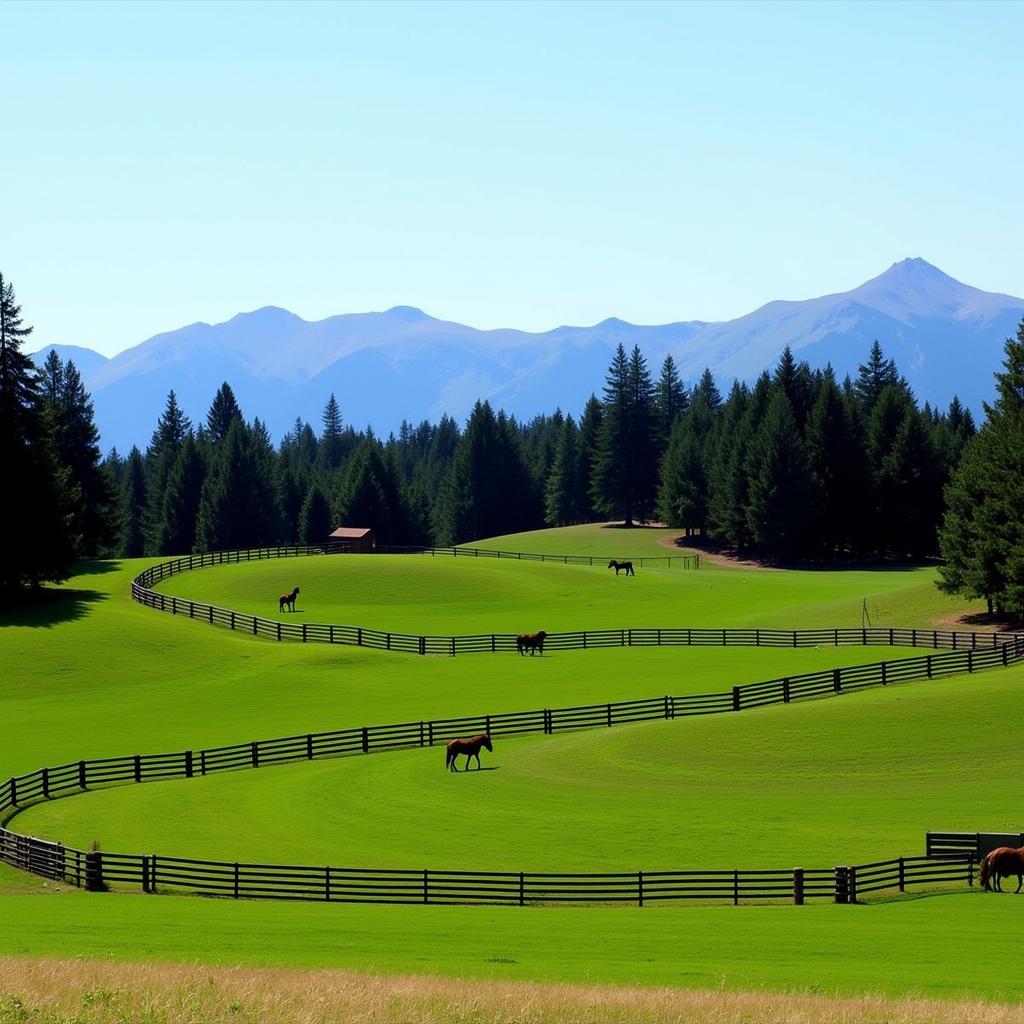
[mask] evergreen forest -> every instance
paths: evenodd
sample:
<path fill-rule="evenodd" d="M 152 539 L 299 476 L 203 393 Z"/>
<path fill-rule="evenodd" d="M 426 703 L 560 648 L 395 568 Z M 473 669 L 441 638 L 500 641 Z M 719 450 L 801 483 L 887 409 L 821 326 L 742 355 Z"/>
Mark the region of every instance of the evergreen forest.
<path fill-rule="evenodd" d="M 814 370 L 787 350 L 751 385 L 735 381 L 724 395 L 709 369 L 692 385 L 682 380 L 670 355 L 654 374 L 639 348 L 615 350 L 602 387 L 576 416 L 559 410 L 522 422 L 479 401 L 463 426 L 450 417 L 402 425 L 386 438 L 347 423 L 333 394 L 327 397 L 319 424 L 300 421 L 276 444 L 255 411 L 241 410 L 229 382 L 219 386 L 203 421 L 192 423 L 170 391 L 145 448 L 102 455 L 91 402 L 76 366 L 52 352 L 40 368 L 20 351 L 29 335 L 11 285 L 0 276 L 0 441 L 5 479 L 18 482 L 21 500 L 2 503 L 8 537 L 18 538 L 4 556 L 0 590 L 63 580 L 76 558 L 175 554 L 287 543 L 320 543 L 338 525 L 373 527 L 379 545 L 448 545 L 537 528 L 605 520 L 634 524 L 657 521 L 678 529 L 696 543 L 776 564 L 941 558 L 940 588 L 986 601 L 1000 615 L 1024 609 L 1024 321 L 1007 346 L 982 429 L 955 397 L 946 410 L 920 404 L 877 340 L 855 378 L 837 380 L 830 368 Z"/>

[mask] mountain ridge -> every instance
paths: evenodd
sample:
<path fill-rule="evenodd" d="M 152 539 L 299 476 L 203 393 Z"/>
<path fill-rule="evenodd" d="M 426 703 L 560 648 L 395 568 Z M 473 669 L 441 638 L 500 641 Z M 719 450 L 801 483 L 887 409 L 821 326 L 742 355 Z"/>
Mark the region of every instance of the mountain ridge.
<path fill-rule="evenodd" d="M 539 333 L 504 327 L 484 330 L 433 316 L 416 307 L 399 305 L 380 311 L 338 314 L 312 322 L 274 304 L 239 313 L 220 324 L 198 322 L 156 335 L 110 358 L 74 346 L 48 346 L 32 357 L 42 360 L 51 347 L 73 355 L 93 396 L 104 445 L 124 448 L 147 441 L 171 387 L 192 419 L 201 419 L 222 379 L 232 384 L 245 414 L 263 418 L 277 437 L 299 416 L 317 425 L 326 397 L 334 391 L 347 421 L 386 434 L 403 420 L 437 419 L 445 412 L 462 419 L 477 398 L 488 399 L 523 419 L 554 408 L 577 412 L 592 392 L 599 392 L 615 345 L 641 346 L 655 375 L 665 354 L 672 353 L 685 379 L 695 380 L 707 365 L 724 386 L 735 378 L 749 381 L 774 364 L 785 345 L 816 368 L 831 363 L 840 377 L 855 370 L 876 337 L 922 399 L 945 407 L 955 394 L 977 412 L 990 392 L 1005 338 L 1013 334 L 1024 311 L 1024 299 L 973 288 L 918 257 L 902 260 L 855 288 L 805 300 L 777 299 L 729 321 L 682 320 L 645 326 L 611 316 L 593 325 L 562 325 Z"/>

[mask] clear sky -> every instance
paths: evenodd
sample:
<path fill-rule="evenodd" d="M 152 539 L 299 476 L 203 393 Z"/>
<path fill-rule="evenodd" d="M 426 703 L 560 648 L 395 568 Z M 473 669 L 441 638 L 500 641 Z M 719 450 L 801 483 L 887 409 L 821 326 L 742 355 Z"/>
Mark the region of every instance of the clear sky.
<path fill-rule="evenodd" d="M 920 256 L 977 287 L 1024 296 L 1024 5 L 1008 3 L 510 4 L 33 4 L 0 6 L 0 124 L 0 266 L 36 330 L 30 349 L 51 342 L 82 344 L 111 354 L 161 331 L 273 303 L 309 318 L 408 304 L 476 326 L 536 329 L 618 316 L 636 322 L 732 318 L 774 298 L 803 298 L 852 287 L 905 256 Z"/>

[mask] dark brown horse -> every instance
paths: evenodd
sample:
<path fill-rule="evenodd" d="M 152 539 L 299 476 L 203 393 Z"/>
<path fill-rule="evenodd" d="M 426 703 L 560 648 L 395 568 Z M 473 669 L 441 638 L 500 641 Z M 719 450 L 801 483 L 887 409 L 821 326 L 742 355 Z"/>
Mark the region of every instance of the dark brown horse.
<path fill-rule="evenodd" d="M 485 747 L 489 752 L 493 750 L 491 738 L 489 734 L 482 734 L 466 739 L 453 739 L 446 746 L 446 768 L 453 772 L 457 772 L 456 760 L 458 756 L 463 755 L 467 757 L 466 771 L 468 771 L 471 758 L 475 756 L 479 770 L 481 766 L 479 754 L 481 747 Z"/>
<path fill-rule="evenodd" d="M 543 656 L 544 643 L 547 635 L 545 631 L 540 631 L 532 634 L 521 634 L 517 636 L 516 641 L 517 650 L 520 655 L 524 655 L 527 650 L 529 650 L 531 658 L 536 650 Z"/>
<path fill-rule="evenodd" d="M 288 606 L 290 611 L 294 612 L 296 599 L 300 591 L 297 585 L 290 593 L 281 595 L 279 599 L 279 613 L 284 611 L 285 607 Z"/>
<path fill-rule="evenodd" d="M 608 563 L 608 568 L 614 568 L 617 576 L 620 570 L 625 570 L 627 576 L 634 576 L 635 574 L 632 561 L 625 561 L 621 562 L 613 560 Z"/>
<path fill-rule="evenodd" d="M 981 863 L 979 875 L 979 882 L 986 890 L 1002 892 L 1001 883 L 1002 878 L 1015 875 L 1019 878 L 1015 893 L 1020 893 L 1024 880 L 1024 848 L 999 847 L 993 850 L 984 857 Z"/>

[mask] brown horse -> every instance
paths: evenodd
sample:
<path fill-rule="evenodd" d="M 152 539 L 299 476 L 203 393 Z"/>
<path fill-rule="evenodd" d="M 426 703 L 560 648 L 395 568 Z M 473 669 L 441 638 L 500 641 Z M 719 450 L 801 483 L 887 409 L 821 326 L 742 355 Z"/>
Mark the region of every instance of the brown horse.
<path fill-rule="evenodd" d="M 446 768 L 453 772 L 457 772 L 456 758 L 464 754 L 467 758 L 466 771 L 468 771 L 471 758 L 476 757 L 479 771 L 481 766 L 479 755 L 480 748 L 485 746 L 488 751 L 493 751 L 491 737 L 487 734 L 481 734 L 468 739 L 453 739 L 446 746 Z"/>
<path fill-rule="evenodd" d="M 290 611 L 294 612 L 296 599 L 300 591 L 297 585 L 290 593 L 281 595 L 279 599 L 279 613 L 283 612 L 287 605 Z"/>
<path fill-rule="evenodd" d="M 547 635 L 545 631 L 540 631 L 532 634 L 521 634 L 517 636 L 516 641 L 517 650 L 520 655 L 524 655 L 525 651 L 529 650 L 531 658 L 536 650 L 543 656 L 544 643 Z"/>
<path fill-rule="evenodd" d="M 978 882 L 987 890 L 1001 892 L 1001 878 L 1015 875 L 1019 878 L 1015 893 L 1020 893 L 1024 880 L 1024 848 L 999 847 L 993 850 L 984 857 L 981 863 Z"/>
<path fill-rule="evenodd" d="M 616 576 L 618 576 L 620 570 L 625 570 L 627 576 L 634 576 L 635 574 L 632 561 L 625 561 L 621 562 L 613 560 L 608 563 L 608 568 L 614 568 L 616 572 Z"/>

